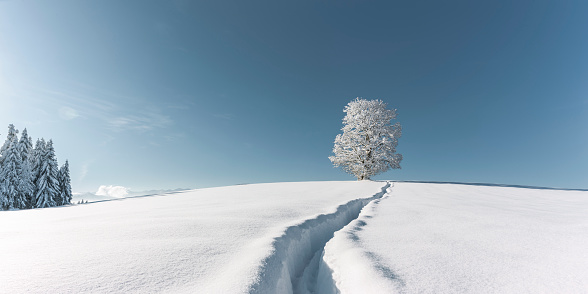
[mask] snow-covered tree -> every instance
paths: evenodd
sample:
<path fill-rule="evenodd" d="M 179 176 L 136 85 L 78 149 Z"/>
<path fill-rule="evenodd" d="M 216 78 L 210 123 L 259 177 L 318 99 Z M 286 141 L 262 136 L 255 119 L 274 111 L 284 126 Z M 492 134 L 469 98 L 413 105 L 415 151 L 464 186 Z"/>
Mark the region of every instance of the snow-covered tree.
<path fill-rule="evenodd" d="M 19 209 L 56 206 L 70 203 L 72 196 L 68 162 L 60 169 L 56 159 L 52 139 L 46 143 L 43 138 L 37 141 L 34 149 L 32 146 L 32 141 L 25 128 L 19 140 L 18 133 L 14 125 L 10 124 L 6 141 L 0 148 L 0 209 Z"/>
<path fill-rule="evenodd" d="M 13 124 L 9 124 L 8 129 L 7 138 L 3 145 L 0 148 L 0 172 L 1 174 L 4 159 L 6 158 L 6 153 L 10 145 L 17 136 L 18 132 L 15 128 Z M 9 199 L 8 194 L 5 194 L 3 188 L 5 182 L 4 179 L 0 177 L 0 207 L 3 209 L 7 209 L 13 205 L 13 199 Z"/>
<path fill-rule="evenodd" d="M 58 178 L 60 191 L 59 191 L 61 203 L 56 203 L 59 205 L 63 205 L 70 204 L 71 202 L 72 197 L 71 186 L 71 181 L 69 171 L 69 165 L 67 159 L 65 163 L 59 170 L 59 180 Z"/>
<path fill-rule="evenodd" d="M 17 138 L 18 130 L 16 130 L 14 125 L 13 124 L 9 124 L 8 129 L 7 138 L 6 140 L 0 149 L 0 155 L 2 155 L 9 147 L 11 143 L 14 138 Z M 0 164 L 2 163 L 4 156 L 0 157 Z"/>
<path fill-rule="evenodd" d="M 25 128 L 22 133 L 19 141 L 17 147 L 18 151 L 20 154 L 22 160 L 25 161 L 29 161 L 29 156 L 30 158 L 33 148 L 32 143 L 32 139 L 28 136 L 27 129 Z"/>
<path fill-rule="evenodd" d="M 32 155 L 33 151 L 31 138 L 28 135 L 26 128 L 25 128 L 22 133 L 19 141 L 17 146 L 17 150 L 20 155 L 21 161 L 21 167 L 19 177 L 21 182 L 20 187 L 20 192 L 23 193 L 27 203 L 27 208 L 33 207 L 33 197 L 35 189 L 34 183 L 34 179 L 32 169 Z"/>
<path fill-rule="evenodd" d="M 6 149 L 2 152 L 3 160 L 2 166 L 0 170 L 0 188 L 5 198 L 5 205 L 2 209 L 24 209 L 27 205 L 27 200 L 26 196 L 22 191 L 24 188 L 20 178 L 22 161 L 17 148 L 18 141 L 16 136 L 14 136 Z"/>
<path fill-rule="evenodd" d="M 7 209 L 8 205 L 8 199 L 4 194 L 0 186 L 0 209 L 5 210 L 3 209 Z"/>
<path fill-rule="evenodd" d="M 41 171 L 43 167 L 43 155 L 45 152 L 46 144 L 43 138 L 36 140 L 35 146 L 30 155 L 29 160 L 33 182 L 33 188 L 34 188 L 31 206 L 33 208 L 37 207 L 37 203 L 38 185 L 39 180 Z"/>
<path fill-rule="evenodd" d="M 346 114 L 343 120 L 344 127 L 342 129 L 343 133 L 336 136 L 333 152 L 336 155 L 328 157 L 335 167 L 340 167 L 347 172 L 356 176 L 358 180 L 370 179 L 371 176 L 384 172 L 390 169 L 400 169 L 401 154 L 396 153 L 396 149 L 401 132 L 401 123 L 390 124 L 392 120 L 396 118 L 396 109 L 389 110 L 384 102 L 380 100 L 368 100 L 357 98 L 349 103 L 343 110 Z"/>
<path fill-rule="evenodd" d="M 37 176 L 35 184 L 36 184 L 35 199 L 35 207 L 40 207 L 38 208 L 56 206 L 57 202 L 59 202 L 59 184 L 57 179 L 58 173 L 58 165 L 55 156 L 52 140 L 49 140 L 45 147 L 41 140 L 42 151 L 36 154 L 38 156 L 37 160 L 38 162 L 37 169 L 35 172 Z"/>

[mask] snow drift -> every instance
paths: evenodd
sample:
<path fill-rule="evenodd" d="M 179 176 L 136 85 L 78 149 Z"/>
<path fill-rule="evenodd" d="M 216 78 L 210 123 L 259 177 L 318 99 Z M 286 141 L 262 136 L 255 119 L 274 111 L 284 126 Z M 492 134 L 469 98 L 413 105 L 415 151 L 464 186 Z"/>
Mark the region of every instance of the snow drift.
<path fill-rule="evenodd" d="M 584 293 L 588 288 L 588 252 L 585 248 L 588 240 L 588 192 L 451 184 L 411 183 L 394 183 L 393 192 L 367 205 L 358 218 L 336 233 L 326 246 L 320 269 L 320 293 Z"/>
<path fill-rule="evenodd" d="M 292 229 L 308 220 L 339 212 L 336 208 L 360 198 L 368 198 L 379 192 L 386 183 L 376 182 L 307 182 L 303 183 L 278 183 L 249 185 L 203 189 L 157 196 L 132 198 L 64 207 L 0 212 L 0 292 L 11 293 L 248 293 L 258 281 L 262 271 L 268 275 L 267 264 L 274 252 L 280 252 L 276 240 L 285 235 L 289 236 Z"/>
<path fill-rule="evenodd" d="M 581 293 L 588 289 L 588 255 L 584 247 L 588 242 L 588 192 L 449 184 L 415 183 L 361 182 L 318 182 L 261 184 L 204 189 L 154 196 L 128 198 L 64 207 L 0 212 L 0 292 L 7 293 L 307 293 Z"/>

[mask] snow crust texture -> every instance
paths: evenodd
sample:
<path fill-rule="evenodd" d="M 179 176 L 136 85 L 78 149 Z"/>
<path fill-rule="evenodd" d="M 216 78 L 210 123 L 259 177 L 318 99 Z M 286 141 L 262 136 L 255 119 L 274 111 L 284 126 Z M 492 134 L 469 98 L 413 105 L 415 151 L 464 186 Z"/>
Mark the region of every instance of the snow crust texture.
<path fill-rule="evenodd" d="M 413 183 L 393 183 L 392 192 L 379 199 L 374 200 L 365 207 L 358 218 L 336 233 L 326 245 L 320 262 L 318 293 L 571 293 L 586 293 L 588 286 L 588 213 L 588 192 L 449 184 Z"/>
<path fill-rule="evenodd" d="M 385 183 L 381 182 L 313 182 L 260 184 L 202 189 L 158 196 L 131 198 L 61 207 L 0 212 L 0 293 L 269 293 L 267 289 L 284 289 L 277 285 L 293 283 L 292 288 L 298 287 L 296 281 L 313 280 L 312 272 L 318 268 L 319 251 L 314 261 L 317 266 L 306 271 L 305 279 L 299 279 L 300 271 L 309 262 L 310 251 L 320 250 L 329 237 L 324 237 L 357 216 L 365 200 L 380 192 Z M 287 239 L 297 239 L 296 235 L 306 239 L 298 244 L 285 245 Z M 317 220 L 325 220 L 329 227 L 316 226 Z"/>

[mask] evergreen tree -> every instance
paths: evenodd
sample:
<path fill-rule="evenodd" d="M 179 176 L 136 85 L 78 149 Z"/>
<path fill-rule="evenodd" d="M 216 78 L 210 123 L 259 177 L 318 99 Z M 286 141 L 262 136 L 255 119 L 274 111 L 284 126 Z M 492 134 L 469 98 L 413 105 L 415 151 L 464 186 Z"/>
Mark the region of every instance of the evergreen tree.
<path fill-rule="evenodd" d="M 42 139 L 37 140 L 34 149 L 32 145 L 32 140 L 24 128 L 19 141 L 18 132 L 10 123 L 6 141 L 0 148 L 0 209 L 19 209 L 57 206 L 71 203 L 72 196 L 71 189 L 71 181 L 69 171 L 69 165 L 67 161 L 60 169 L 56 158 L 52 140 L 46 142 Z"/>
<path fill-rule="evenodd" d="M 8 132 L 6 140 L 0 149 L 0 174 L 2 171 L 3 161 L 7 154 L 6 153 L 13 139 L 17 137 L 18 132 L 15 128 L 13 124 L 8 125 Z M 13 199 L 9 199 L 9 196 L 5 192 L 3 187 L 5 182 L 4 177 L 0 177 L 0 208 L 4 209 L 8 209 L 12 205 Z"/>
<path fill-rule="evenodd" d="M 35 160 L 38 162 L 36 174 L 37 177 L 36 182 L 35 206 L 40 208 L 56 206 L 56 200 L 59 196 L 59 184 L 57 180 L 58 169 L 53 146 L 52 140 L 49 140 L 46 145 L 41 141 L 41 145 L 43 148 L 36 155 L 39 157 Z"/>
<path fill-rule="evenodd" d="M 33 149 L 29 158 L 33 172 L 35 182 L 38 177 L 38 172 L 39 172 L 42 155 L 46 146 L 46 144 L 43 138 L 39 139 L 37 139 L 34 149 Z"/>
<path fill-rule="evenodd" d="M 26 128 L 25 128 L 22 133 L 19 141 L 17 146 L 17 150 L 20 155 L 21 159 L 21 166 L 19 178 L 20 178 L 20 187 L 19 191 L 23 194 L 26 200 L 27 208 L 33 208 L 33 197 L 35 189 L 34 183 L 34 179 L 32 169 L 32 157 L 33 151 L 31 138 L 28 136 Z"/>
<path fill-rule="evenodd" d="M 70 204 L 71 202 L 72 197 L 71 186 L 71 181 L 69 171 L 69 165 L 67 159 L 65 163 L 60 169 L 59 172 L 60 200 L 63 202 L 57 205 L 63 205 Z"/>
<path fill-rule="evenodd" d="M 24 208 L 32 208 L 33 206 L 34 195 L 35 187 L 33 181 L 31 170 L 28 161 L 23 161 L 21 166 L 19 178 L 19 192 L 24 200 L 25 204 Z"/>
<path fill-rule="evenodd" d="M 0 185 L 0 209 L 5 210 L 8 205 L 8 200 L 5 196 L 2 190 L 2 188 Z"/>
<path fill-rule="evenodd" d="M 6 150 L 8 149 L 11 143 L 14 138 L 17 138 L 18 130 L 16 130 L 14 125 L 13 124 L 9 124 L 7 138 L 2 147 L 0 147 L 0 155 L 3 155 Z M 4 156 L 3 156 L 1 157 L 0 158 L 0 164 L 3 162 Z"/>
<path fill-rule="evenodd" d="M 17 136 L 11 138 L 12 141 L 10 143 L 3 153 L 3 163 L 0 172 L 0 184 L 3 194 L 6 199 L 4 200 L 5 204 L 4 209 L 23 209 L 27 207 L 27 199 L 25 194 L 21 192 L 22 184 L 20 177 L 21 171 L 21 160 L 20 155 L 17 149 Z"/>
<path fill-rule="evenodd" d="M 63 204 L 64 199 L 61 198 L 60 188 L 60 184 L 59 177 L 60 179 L 59 170 L 60 170 L 58 162 L 56 158 L 52 140 L 50 139 L 47 143 L 46 149 L 48 161 L 50 167 L 51 173 L 51 181 L 52 188 L 55 192 L 53 196 L 53 199 L 55 203 L 55 206 L 59 206 Z"/>
<path fill-rule="evenodd" d="M 18 143 L 18 151 L 20 154 L 22 160 L 25 161 L 29 161 L 32 154 L 33 148 L 32 144 L 32 140 L 29 135 L 28 137 L 27 129 L 25 128 L 22 133 L 20 139 Z"/>
<path fill-rule="evenodd" d="M 39 191 L 37 187 L 39 186 L 38 182 L 39 182 L 40 173 L 43 167 L 42 165 L 43 161 L 42 159 L 45 152 L 45 148 L 46 146 L 45 142 L 43 138 L 36 140 L 34 149 L 33 149 L 29 158 L 29 162 L 31 169 L 31 174 L 33 182 L 33 197 L 31 204 L 32 209 L 36 207 L 37 200 L 38 200 L 36 196 Z"/>

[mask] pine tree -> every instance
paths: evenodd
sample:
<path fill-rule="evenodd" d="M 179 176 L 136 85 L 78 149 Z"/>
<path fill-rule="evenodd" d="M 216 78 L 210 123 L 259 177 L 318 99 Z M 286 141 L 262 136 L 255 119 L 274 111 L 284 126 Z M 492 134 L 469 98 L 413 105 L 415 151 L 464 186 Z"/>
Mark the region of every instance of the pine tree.
<path fill-rule="evenodd" d="M 48 161 L 50 166 L 52 180 L 51 181 L 52 188 L 55 192 L 53 195 L 53 201 L 55 202 L 55 206 L 59 206 L 63 204 L 64 199 L 61 198 L 62 194 L 60 193 L 59 170 L 59 166 L 58 162 L 56 158 L 52 140 L 50 139 L 47 144 L 47 149 L 46 147 Z"/>
<path fill-rule="evenodd" d="M 8 125 L 8 132 L 6 140 L 0 149 L 0 174 L 2 169 L 4 159 L 6 156 L 6 152 L 10 145 L 12 141 L 17 135 L 18 131 L 15 128 L 13 124 Z M 13 204 L 9 204 L 14 200 L 9 200 L 8 196 L 5 192 L 3 187 L 5 182 L 2 176 L 0 179 L 0 208 L 5 209 L 9 209 L 7 208 Z"/>
<path fill-rule="evenodd" d="M 24 196 L 26 200 L 27 208 L 33 208 L 33 197 L 35 189 L 34 183 L 34 179 L 32 169 L 32 157 L 33 151 L 31 138 L 28 136 L 26 128 L 25 128 L 22 133 L 19 141 L 17 146 L 17 150 L 20 155 L 21 159 L 21 166 L 19 178 L 20 178 L 20 186 L 19 190 Z"/>
<path fill-rule="evenodd" d="M 69 164 L 67 160 L 66 160 L 65 164 L 60 168 L 59 173 L 60 198 L 63 202 L 57 205 L 63 205 L 70 204 L 71 202 L 72 197 L 71 186 L 71 181 L 69 171 Z"/>
<path fill-rule="evenodd" d="M 7 209 L 8 204 L 8 200 L 5 196 L 3 192 L 3 190 L 1 186 L 1 181 L 0 184 L 0 209 L 4 210 Z"/>
<path fill-rule="evenodd" d="M 356 176 L 358 180 L 370 179 L 371 176 L 384 172 L 391 168 L 399 169 L 402 155 L 396 153 L 396 147 L 398 143 L 398 139 L 401 135 L 401 127 L 400 123 L 391 124 L 391 120 L 396 119 L 396 110 L 388 110 L 385 103 L 380 100 L 367 100 L 358 98 L 350 103 L 343 109 L 346 114 L 343 120 L 344 127 L 342 129 L 343 133 L 336 136 L 333 152 L 335 156 L 328 157 L 336 167 L 341 167 L 347 172 Z"/>
<path fill-rule="evenodd" d="M 9 124 L 7 138 L 2 147 L 0 147 L 0 155 L 4 153 L 9 147 L 13 139 L 17 137 L 18 132 L 13 124 Z M 4 158 L 3 156 L 1 157 L 0 158 L 0 164 L 1 164 Z"/>
<path fill-rule="evenodd" d="M 54 150 L 52 140 L 49 140 L 45 147 L 44 140 L 41 140 L 40 149 L 36 154 L 36 169 L 34 172 L 37 177 L 35 182 L 36 186 L 35 197 L 35 206 L 40 208 L 47 207 L 56 206 L 56 200 L 58 197 L 59 185 L 57 179 L 57 175 L 58 171 L 57 162 L 55 158 Z"/>
<path fill-rule="evenodd" d="M 33 195 L 31 205 L 32 209 L 33 208 L 37 207 L 37 195 L 39 191 L 37 187 L 39 186 L 40 173 L 43 167 L 43 155 L 45 152 L 46 144 L 43 138 L 36 140 L 34 149 L 33 149 L 29 158 L 29 162 L 31 167 L 31 173 L 33 181 Z"/>
<path fill-rule="evenodd" d="M 56 159 L 52 139 L 46 143 L 43 138 L 37 141 L 33 149 L 32 141 L 25 128 L 19 140 L 18 133 L 14 125 L 10 124 L 6 141 L 0 149 L 0 209 L 20 209 L 42 207 L 49 207 L 59 205 L 69 204 L 72 198 L 71 187 L 71 181 L 69 173 L 69 165 L 67 161 L 60 170 Z"/>
<path fill-rule="evenodd" d="M 0 153 L 3 152 L 8 149 L 9 146 L 14 138 L 17 137 L 18 132 L 13 124 L 9 124 L 8 129 L 7 138 L 5 142 L 1 148 L 0 149 Z"/>
<path fill-rule="evenodd" d="M 10 139 L 12 140 L 6 149 L 2 152 L 3 162 L 0 172 L 0 177 L 1 181 L 0 184 L 3 194 L 6 199 L 4 200 L 5 204 L 4 209 L 23 209 L 27 207 L 27 199 L 25 194 L 21 191 L 22 187 L 22 183 L 20 178 L 21 170 L 21 160 L 20 155 L 17 149 L 17 137 L 15 136 Z"/>
<path fill-rule="evenodd" d="M 25 128 L 22 133 L 20 139 L 18 143 L 18 151 L 20 154 L 22 160 L 25 161 L 29 161 L 30 156 L 31 158 L 33 148 L 32 144 L 32 140 L 29 135 L 28 137 L 27 129 Z"/>
<path fill-rule="evenodd" d="M 33 149 L 29 158 L 29 161 L 31 164 L 34 179 L 35 183 L 38 178 L 39 173 L 41 166 L 41 161 L 42 155 L 45 151 L 46 144 L 43 138 L 39 139 L 37 139 L 34 149 Z"/>

